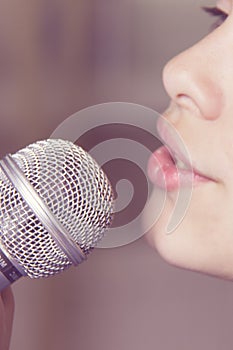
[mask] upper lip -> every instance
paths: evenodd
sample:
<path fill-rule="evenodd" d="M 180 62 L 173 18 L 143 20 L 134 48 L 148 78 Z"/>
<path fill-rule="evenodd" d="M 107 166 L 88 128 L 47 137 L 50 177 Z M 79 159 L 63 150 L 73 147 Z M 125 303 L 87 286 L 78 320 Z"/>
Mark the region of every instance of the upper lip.
<path fill-rule="evenodd" d="M 187 168 L 187 170 L 191 171 L 196 174 L 197 174 L 202 177 L 206 178 L 213 181 L 217 181 L 205 174 L 196 167 L 194 165 L 186 146 L 185 145 L 177 131 L 176 131 L 174 127 L 172 127 L 170 123 L 164 121 L 165 118 L 160 117 L 157 122 L 157 131 L 159 136 L 165 145 L 168 146 L 169 150 L 171 153 L 172 158 L 177 160 L 178 159 L 182 161 Z"/>

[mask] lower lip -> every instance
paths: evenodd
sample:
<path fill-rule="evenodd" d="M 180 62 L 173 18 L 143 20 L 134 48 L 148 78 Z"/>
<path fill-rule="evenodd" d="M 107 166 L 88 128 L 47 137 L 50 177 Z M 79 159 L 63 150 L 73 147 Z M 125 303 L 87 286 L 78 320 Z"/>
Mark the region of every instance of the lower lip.
<path fill-rule="evenodd" d="M 211 180 L 196 173 L 192 169 L 188 170 L 178 168 L 175 164 L 168 149 L 164 146 L 162 146 L 153 153 L 149 160 L 148 165 L 148 175 L 152 183 L 157 186 L 168 191 L 172 191 L 177 190 L 181 187 L 190 187 L 195 186 L 201 183 L 210 181 Z"/>

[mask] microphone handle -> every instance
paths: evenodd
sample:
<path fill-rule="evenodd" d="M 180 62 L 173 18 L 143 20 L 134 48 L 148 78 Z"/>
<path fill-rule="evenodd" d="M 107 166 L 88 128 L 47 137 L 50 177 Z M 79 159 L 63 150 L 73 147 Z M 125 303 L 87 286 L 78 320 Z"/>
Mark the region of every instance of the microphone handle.
<path fill-rule="evenodd" d="M 0 291 L 7 287 L 7 286 L 11 284 L 17 280 L 25 274 L 17 269 L 10 259 L 6 256 L 2 250 L 0 248 Z"/>

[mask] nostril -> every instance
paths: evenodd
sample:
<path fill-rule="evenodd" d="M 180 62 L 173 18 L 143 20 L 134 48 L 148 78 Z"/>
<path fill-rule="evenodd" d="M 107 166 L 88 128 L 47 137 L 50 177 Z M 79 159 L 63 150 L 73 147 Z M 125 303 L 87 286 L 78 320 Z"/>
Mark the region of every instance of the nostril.
<path fill-rule="evenodd" d="M 184 94 L 181 93 L 176 96 L 175 100 L 178 105 L 184 109 L 186 109 L 193 113 L 198 114 L 196 113 L 200 114 L 200 109 L 199 109 L 197 104 L 192 98 L 185 94 Z"/>
<path fill-rule="evenodd" d="M 213 57 L 206 54 L 206 58 L 202 60 L 200 65 L 200 50 L 202 50 L 199 45 L 203 45 L 200 43 L 183 52 L 172 59 L 165 65 L 163 72 L 163 81 L 165 89 L 171 99 L 181 111 L 183 109 L 190 112 L 194 115 L 205 119 L 206 120 L 215 120 L 220 116 L 225 105 L 225 95 L 223 87 L 224 85 L 223 79 L 218 73 L 213 71 L 214 63 L 210 65 L 210 61 Z M 207 53 L 211 52 L 209 49 Z"/>

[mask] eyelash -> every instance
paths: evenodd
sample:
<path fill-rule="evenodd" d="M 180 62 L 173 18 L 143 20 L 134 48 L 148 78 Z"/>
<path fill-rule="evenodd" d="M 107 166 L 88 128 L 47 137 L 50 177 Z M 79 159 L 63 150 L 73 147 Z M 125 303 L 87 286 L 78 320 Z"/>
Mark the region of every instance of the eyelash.
<path fill-rule="evenodd" d="M 211 27 L 211 30 L 213 30 L 220 26 L 227 18 L 228 16 L 227 14 L 218 8 L 216 7 L 202 7 L 203 10 L 210 15 L 214 17 L 217 17 L 217 20 L 215 21 Z"/>

